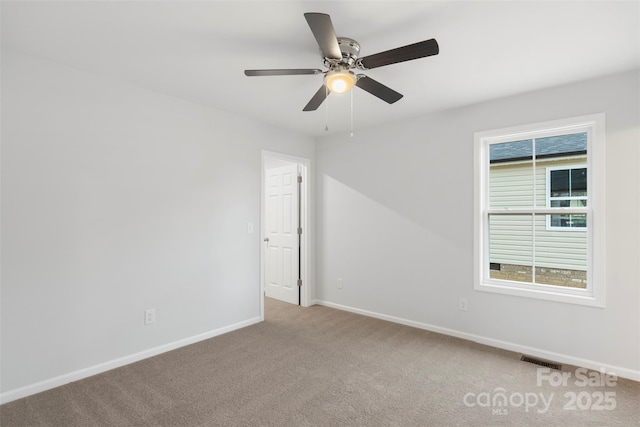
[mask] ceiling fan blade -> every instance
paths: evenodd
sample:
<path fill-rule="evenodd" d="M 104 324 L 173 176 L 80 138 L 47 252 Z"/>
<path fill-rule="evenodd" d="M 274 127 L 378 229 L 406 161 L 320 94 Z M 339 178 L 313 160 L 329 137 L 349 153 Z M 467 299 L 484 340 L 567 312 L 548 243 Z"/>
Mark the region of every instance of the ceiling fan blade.
<path fill-rule="evenodd" d="M 413 60 L 429 56 L 436 55 L 439 53 L 439 47 L 436 39 L 431 39 L 390 50 L 367 56 L 358 60 L 358 67 L 364 69 L 371 69 L 383 66 L 406 61 Z"/>
<path fill-rule="evenodd" d="M 246 76 L 270 76 L 293 75 L 308 75 L 321 74 L 323 70 L 317 69 L 264 69 L 260 70 L 245 70 L 244 72 Z"/>
<path fill-rule="evenodd" d="M 403 97 L 403 95 L 378 82 L 375 80 L 364 75 L 358 75 L 358 79 L 355 85 L 364 90 L 390 104 L 394 103 Z"/>
<path fill-rule="evenodd" d="M 328 14 L 318 13 L 305 13 L 304 15 L 312 32 L 315 37 L 324 57 L 332 59 L 341 59 L 342 55 L 334 28 L 330 17 Z"/>
<path fill-rule="evenodd" d="M 315 111 L 322 103 L 327 96 L 328 95 L 326 86 L 323 84 L 320 88 L 314 95 L 308 103 L 303 109 L 303 111 Z"/>

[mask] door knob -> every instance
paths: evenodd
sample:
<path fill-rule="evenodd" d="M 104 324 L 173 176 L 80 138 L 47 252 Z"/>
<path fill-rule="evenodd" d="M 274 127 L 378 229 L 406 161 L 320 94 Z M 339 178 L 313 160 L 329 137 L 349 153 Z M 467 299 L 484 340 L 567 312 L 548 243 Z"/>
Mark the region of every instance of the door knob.
<path fill-rule="evenodd" d="M 265 242 L 269 242 L 269 237 L 265 237 L 264 240 Z"/>

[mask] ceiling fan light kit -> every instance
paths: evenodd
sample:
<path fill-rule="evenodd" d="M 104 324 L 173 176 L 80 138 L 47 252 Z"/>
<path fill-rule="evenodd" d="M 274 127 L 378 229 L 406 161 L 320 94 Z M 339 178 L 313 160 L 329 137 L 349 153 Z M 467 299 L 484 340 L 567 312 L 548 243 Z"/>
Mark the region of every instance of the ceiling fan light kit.
<path fill-rule="evenodd" d="M 345 93 L 352 89 L 357 81 L 357 76 L 353 72 L 346 70 L 329 70 L 325 75 L 324 82 L 327 87 L 331 93 L 335 93 L 340 94 Z"/>
<path fill-rule="evenodd" d="M 431 39 L 360 58 L 360 44 L 352 39 L 344 37 L 336 37 L 335 31 L 330 16 L 323 13 L 304 13 L 305 18 L 322 52 L 323 64 L 328 70 L 324 71 L 317 69 L 285 69 L 245 70 L 245 76 L 266 76 L 316 74 L 324 74 L 323 84 L 302 111 L 315 111 L 330 93 L 340 94 L 348 92 L 355 86 L 360 88 L 386 102 L 391 104 L 401 99 L 403 95 L 363 74 L 355 74 L 353 70 L 368 70 L 379 67 L 426 57 L 439 54 L 439 47 L 435 39 Z"/>

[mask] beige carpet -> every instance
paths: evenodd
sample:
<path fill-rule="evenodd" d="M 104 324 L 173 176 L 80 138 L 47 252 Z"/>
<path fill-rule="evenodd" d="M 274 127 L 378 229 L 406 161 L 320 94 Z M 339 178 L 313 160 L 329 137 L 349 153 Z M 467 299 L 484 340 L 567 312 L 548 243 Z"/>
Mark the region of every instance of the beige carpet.
<path fill-rule="evenodd" d="M 267 299 L 265 322 L 1 406 L 0 423 L 3 427 L 18 426 L 462 426 L 640 426 L 640 383 L 624 380 L 608 386 L 594 385 L 581 386 L 574 367 L 562 367 L 573 376 L 563 385 L 537 384 L 537 365 L 520 361 L 520 355 L 421 330 L 319 306 L 303 308 Z"/>

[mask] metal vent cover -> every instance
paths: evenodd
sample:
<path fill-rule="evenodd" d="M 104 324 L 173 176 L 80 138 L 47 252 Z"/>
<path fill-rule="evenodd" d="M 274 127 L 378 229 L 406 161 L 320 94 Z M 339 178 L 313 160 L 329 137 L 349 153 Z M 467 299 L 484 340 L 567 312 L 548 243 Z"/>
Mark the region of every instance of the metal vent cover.
<path fill-rule="evenodd" d="M 531 356 L 521 355 L 521 356 L 520 360 L 523 361 L 546 367 L 557 370 L 561 370 L 562 366 L 561 364 L 536 358 Z"/>

